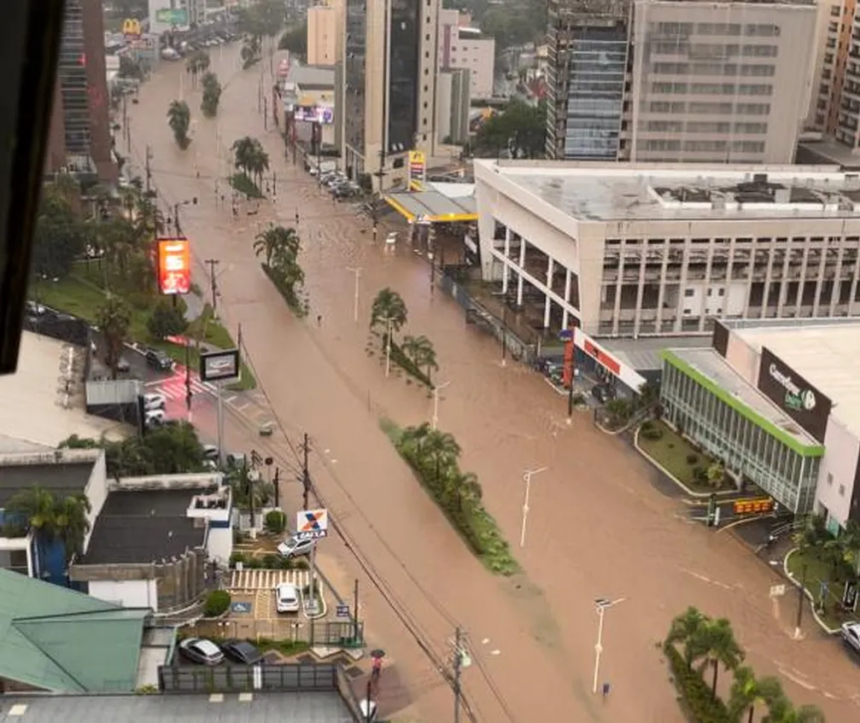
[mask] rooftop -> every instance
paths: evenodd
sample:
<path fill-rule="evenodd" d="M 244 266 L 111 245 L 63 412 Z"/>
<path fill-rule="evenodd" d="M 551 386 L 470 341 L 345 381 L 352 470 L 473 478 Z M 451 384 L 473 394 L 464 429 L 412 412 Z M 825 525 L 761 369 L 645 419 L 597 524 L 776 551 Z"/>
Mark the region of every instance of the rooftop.
<path fill-rule="evenodd" d="M 188 517 L 187 512 L 193 498 L 200 490 L 179 490 L 133 491 L 111 491 L 95 523 L 87 552 L 80 565 L 110 564 L 142 564 L 181 556 L 188 550 L 203 546 L 206 538 L 206 527 L 204 523 Z"/>
<path fill-rule="evenodd" d="M 0 677 L 50 692 L 131 692 L 136 685 L 144 621 L 149 611 L 128 609 L 55 585 L 0 568 Z M 9 709 L 5 706 L 0 711 L 0 720 L 7 720 L 2 715 Z"/>
<path fill-rule="evenodd" d="M 860 436 L 860 376 L 857 372 L 860 355 L 860 321 L 846 319 L 843 323 L 823 323 L 812 324 L 799 321 L 752 327 L 736 326 L 732 330 L 757 350 L 766 347 L 833 402 L 833 414 L 856 434 Z"/>
<path fill-rule="evenodd" d="M 599 342 L 605 349 L 613 354 L 619 361 L 640 372 L 647 371 L 660 371 L 663 366 L 661 352 L 668 348 L 700 348 L 708 344 L 710 337 L 700 336 L 688 336 L 686 337 L 642 337 L 638 339 L 622 338 L 600 338 Z"/>
<path fill-rule="evenodd" d="M 67 363 L 71 347 L 58 340 L 25 331 L 22 336 L 18 367 L 15 374 L 0 377 L 0 434 L 52 447 L 73 434 L 85 437 L 97 437 L 106 432 L 110 438 L 118 438 L 121 425 L 84 413 L 78 391 L 73 384 L 73 395 L 68 409 L 63 406 L 59 376 Z M 79 368 L 80 361 L 74 361 L 75 368 Z"/>
<path fill-rule="evenodd" d="M 85 457 L 79 461 L 66 461 L 54 462 L 55 452 L 45 453 L 14 454 L 0 455 L 0 510 L 4 507 L 10 498 L 37 485 L 60 497 L 83 493 L 89 480 L 95 463 L 95 459 L 85 459 L 94 455 L 90 454 L 70 453 L 69 457 Z"/>
<path fill-rule="evenodd" d="M 409 221 L 422 220 L 433 222 L 464 221 L 477 219 L 477 213 L 474 195 L 468 194 L 465 189 L 469 187 L 474 188 L 471 184 L 431 184 L 438 186 L 456 186 L 463 190 L 457 195 L 453 197 L 437 189 L 414 192 L 407 191 L 389 193 L 384 200 Z"/>
<path fill-rule="evenodd" d="M 300 65 L 296 62 L 292 63 L 287 81 L 297 84 L 300 90 L 324 90 L 333 88 L 335 81 L 335 70 L 334 66 L 311 65 Z"/>
<path fill-rule="evenodd" d="M 704 381 L 710 380 L 713 392 L 731 406 L 745 416 L 752 418 L 757 425 L 769 428 L 772 434 L 797 451 L 806 450 L 820 450 L 821 444 L 808 434 L 796 423 L 754 387 L 741 377 L 715 349 L 709 348 L 680 348 L 667 350 L 664 354 L 669 362 L 682 367 L 686 371 L 694 376 L 705 377 Z"/>
<path fill-rule="evenodd" d="M 179 694 L 140 696 L 35 696 L 22 697 L 4 696 L 0 699 L 0 723 L 114 723 L 119 720 L 128 723 L 156 721 L 162 723 L 275 723 L 354 723 L 349 710 L 337 693 L 316 692 L 312 693 L 285 693 L 267 692 L 263 694 L 245 694 L 241 703 L 238 694 L 210 695 L 206 694 L 186 695 Z"/>
<path fill-rule="evenodd" d="M 494 177 L 501 176 L 537 202 L 542 202 L 578 221 L 784 219 L 860 218 L 860 174 L 839 172 L 835 166 L 717 166 L 698 164 L 669 165 L 663 164 L 611 164 L 579 162 L 475 160 L 476 176 L 491 183 Z"/>

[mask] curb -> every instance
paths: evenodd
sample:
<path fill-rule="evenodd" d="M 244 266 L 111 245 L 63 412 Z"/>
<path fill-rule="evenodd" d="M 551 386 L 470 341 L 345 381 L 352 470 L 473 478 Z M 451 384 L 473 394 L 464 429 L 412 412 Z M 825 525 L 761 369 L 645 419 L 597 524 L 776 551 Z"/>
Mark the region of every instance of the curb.
<path fill-rule="evenodd" d="M 838 628 L 831 628 L 825 624 L 816 611 L 814 598 L 812 594 L 807 588 L 802 591 L 810 603 L 810 609 L 816 622 L 823 631 L 829 635 L 835 635 L 840 632 Z M 788 560 L 800 548 L 792 548 L 785 556 L 783 560 L 783 571 L 785 576 L 791 583 L 794 587 L 800 589 L 801 586 L 790 572 L 788 566 Z"/>
<path fill-rule="evenodd" d="M 665 475 L 688 496 L 698 499 L 707 499 L 711 497 L 712 492 L 695 492 L 691 490 L 657 461 L 642 449 L 639 443 L 639 435 L 641 428 L 641 423 L 635 432 L 633 441 L 635 449 L 652 465 Z"/>

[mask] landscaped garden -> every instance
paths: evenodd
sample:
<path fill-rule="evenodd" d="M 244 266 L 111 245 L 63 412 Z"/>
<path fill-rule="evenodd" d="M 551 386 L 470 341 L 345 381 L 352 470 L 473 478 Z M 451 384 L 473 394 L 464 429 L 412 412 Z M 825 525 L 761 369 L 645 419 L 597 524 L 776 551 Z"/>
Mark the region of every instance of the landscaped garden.
<path fill-rule="evenodd" d="M 520 568 L 511 553 L 509 545 L 502 535 L 495 520 L 483 507 L 481 486 L 473 473 L 460 471 L 458 462 L 461 449 L 452 435 L 433 429 L 426 423 L 416 427 L 401 428 L 385 419 L 381 425 L 401 456 L 412 468 L 420 482 L 479 559 L 493 573 L 507 576 L 516 573 Z"/>
<path fill-rule="evenodd" d="M 695 492 L 708 493 L 732 488 L 732 484 L 722 465 L 704 452 L 661 420 L 650 420 L 643 423 L 639 430 L 638 443 L 641 450 L 689 489 Z"/>
<path fill-rule="evenodd" d="M 787 562 L 788 571 L 797 583 L 803 584 L 806 590 L 812 595 L 816 612 L 825 624 L 832 629 L 838 628 L 843 622 L 857 620 L 859 615 L 853 610 L 843 609 L 842 600 L 846 583 L 858 581 L 858 561 L 860 557 L 860 525 L 850 520 L 837 536 L 827 530 L 824 519 L 819 516 L 812 516 L 806 528 L 794 537 L 799 547 L 790 553 Z"/>

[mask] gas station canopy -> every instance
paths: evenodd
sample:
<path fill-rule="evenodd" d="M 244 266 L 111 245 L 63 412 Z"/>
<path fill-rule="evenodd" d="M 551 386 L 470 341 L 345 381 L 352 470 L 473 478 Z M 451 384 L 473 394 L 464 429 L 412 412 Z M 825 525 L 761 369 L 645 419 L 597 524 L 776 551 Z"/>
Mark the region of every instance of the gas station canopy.
<path fill-rule="evenodd" d="M 433 189 L 414 192 L 409 191 L 390 193 L 385 197 L 387 203 L 410 222 L 439 223 L 450 223 L 476 221 L 478 217 L 474 195 L 464 195 L 458 194 L 454 198 L 438 190 Z"/>

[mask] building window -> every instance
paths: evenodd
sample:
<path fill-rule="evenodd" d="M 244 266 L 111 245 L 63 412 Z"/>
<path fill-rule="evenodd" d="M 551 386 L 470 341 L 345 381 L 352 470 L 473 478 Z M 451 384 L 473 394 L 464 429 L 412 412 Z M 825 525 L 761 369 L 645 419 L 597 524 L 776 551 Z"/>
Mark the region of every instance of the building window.
<path fill-rule="evenodd" d="M 734 123 L 734 132 L 744 134 L 766 134 L 768 126 L 767 123 Z"/>
<path fill-rule="evenodd" d="M 695 292 L 695 290 L 690 288 L 686 289 L 684 293 L 685 297 L 690 297 L 694 296 Z"/>

